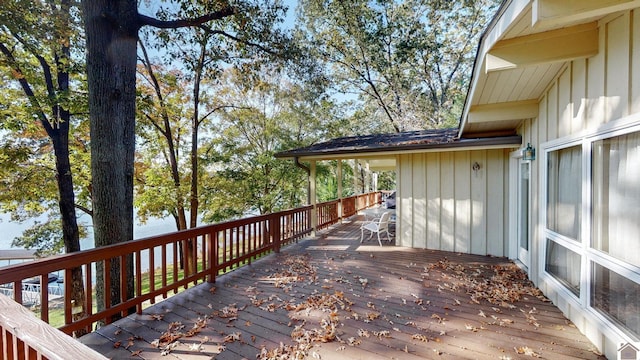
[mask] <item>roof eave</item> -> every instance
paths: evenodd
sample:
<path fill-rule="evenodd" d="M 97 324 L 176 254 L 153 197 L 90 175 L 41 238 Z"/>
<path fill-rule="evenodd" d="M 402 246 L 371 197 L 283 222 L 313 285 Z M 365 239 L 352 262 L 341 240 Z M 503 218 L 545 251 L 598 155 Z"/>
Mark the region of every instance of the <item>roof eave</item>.
<path fill-rule="evenodd" d="M 297 158 L 302 159 L 331 159 L 349 157 L 386 156 L 414 152 L 452 151 L 471 150 L 475 150 L 491 148 L 514 148 L 522 145 L 522 137 L 518 135 L 500 137 L 467 139 L 463 138 L 451 142 L 435 144 L 413 144 L 382 148 L 350 149 L 343 149 L 319 152 L 313 151 L 285 152 L 281 152 L 274 155 L 276 158 L 289 159 Z"/>
<path fill-rule="evenodd" d="M 473 97 L 479 77 L 482 75 L 483 67 L 483 60 L 490 49 L 502 36 L 510 22 L 501 21 L 501 18 L 508 12 L 513 19 L 514 14 L 518 14 L 526 8 L 529 4 L 529 0 L 506 0 L 501 5 L 493 19 L 490 22 L 480 38 L 469 85 L 462 113 L 459 124 L 459 131 L 458 136 L 463 138 Z"/>

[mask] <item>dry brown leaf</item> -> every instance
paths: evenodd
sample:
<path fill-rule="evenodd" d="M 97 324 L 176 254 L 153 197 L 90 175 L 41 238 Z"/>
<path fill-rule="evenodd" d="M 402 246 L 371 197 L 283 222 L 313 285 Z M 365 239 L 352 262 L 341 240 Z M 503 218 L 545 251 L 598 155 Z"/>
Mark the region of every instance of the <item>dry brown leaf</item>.
<path fill-rule="evenodd" d="M 423 342 L 428 342 L 429 340 L 425 335 L 421 334 L 414 334 L 413 336 L 412 334 L 412 339 L 417 340 L 419 340 Z"/>
<path fill-rule="evenodd" d="M 526 346 L 522 347 L 520 347 L 514 348 L 516 352 L 516 353 L 528 356 L 539 358 L 541 356 L 538 354 L 532 349 Z"/>

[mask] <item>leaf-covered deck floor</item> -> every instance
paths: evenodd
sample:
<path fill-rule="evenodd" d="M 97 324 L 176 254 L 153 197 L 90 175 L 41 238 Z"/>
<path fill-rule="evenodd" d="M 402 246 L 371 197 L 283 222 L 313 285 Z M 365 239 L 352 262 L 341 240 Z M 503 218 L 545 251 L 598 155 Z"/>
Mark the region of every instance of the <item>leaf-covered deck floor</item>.
<path fill-rule="evenodd" d="M 112 359 L 243 359 L 426 359 L 513 359 L 528 358 L 565 359 L 601 359 L 595 348 L 527 279 L 517 266 L 502 258 L 489 257 L 387 246 L 379 247 L 375 239 L 360 245 L 359 220 L 332 228 L 320 234 L 316 239 L 306 240 L 220 278 L 213 284 L 202 284 L 146 309 L 143 315 L 132 315 L 80 339 L 84 343 Z"/>

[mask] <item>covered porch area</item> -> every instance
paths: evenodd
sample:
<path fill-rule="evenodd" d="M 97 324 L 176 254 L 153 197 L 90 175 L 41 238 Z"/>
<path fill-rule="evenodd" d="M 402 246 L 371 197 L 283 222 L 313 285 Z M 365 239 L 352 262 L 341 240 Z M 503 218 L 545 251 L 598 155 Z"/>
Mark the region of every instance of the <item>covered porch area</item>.
<path fill-rule="evenodd" d="M 504 258 L 384 245 L 380 247 L 376 241 L 360 242 L 360 227 L 365 215 L 355 215 L 306 239 L 217 278 L 216 283 L 203 283 L 82 337 L 80 341 L 109 358 L 135 358 L 222 359 L 308 358 L 313 359 L 411 359 L 437 358 L 450 359 L 510 359 L 534 357 L 561 359 L 601 359 L 595 348 L 527 278 L 513 263 Z"/>

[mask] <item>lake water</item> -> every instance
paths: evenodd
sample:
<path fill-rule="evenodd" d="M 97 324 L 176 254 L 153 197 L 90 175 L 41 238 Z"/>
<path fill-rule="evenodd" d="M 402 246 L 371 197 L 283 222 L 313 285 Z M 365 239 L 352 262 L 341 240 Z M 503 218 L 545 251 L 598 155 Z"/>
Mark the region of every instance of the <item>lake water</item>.
<path fill-rule="evenodd" d="M 160 234 L 172 232 L 176 231 L 175 221 L 171 218 L 160 219 L 156 218 L 151 218 L 144 224 L 140 224 L 137 220 L 134 224 L 134 239 L 138 239 Z M 22 235 L 22 232 L 33 225 L 34 221 L 22 223 L 17 223 L 10 221 L 10 216 L 7 214 L 0 214 L 0 250 L 15 249 L 11 244 L 14 238 Z M 89 237 L 81 240 L 81 249 L 86 250 L 94 247 L 93 239 L 91 229 L 89 227 Z M 4 261 L 0 260 L 0 267 L 8 265 L 8 261 Z M 91 221 L 83 219 L 80 217 L 79 221 L 86 224 Z M 17 262 L 13 260 L 12 264 Z M 39 219 L 42 221 L 45 219 Z"/>

